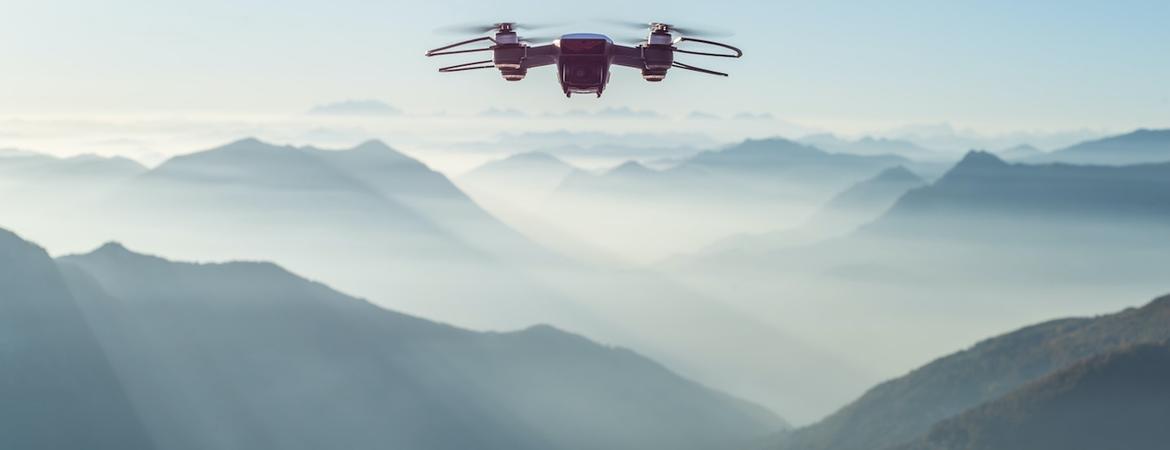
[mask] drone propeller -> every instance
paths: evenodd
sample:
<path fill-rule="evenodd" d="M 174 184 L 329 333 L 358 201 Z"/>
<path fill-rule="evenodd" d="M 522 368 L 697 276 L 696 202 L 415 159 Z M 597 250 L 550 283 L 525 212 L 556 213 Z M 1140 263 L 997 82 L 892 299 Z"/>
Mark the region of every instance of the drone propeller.
<path fill-rule="evenodd" d="M 514 22 L 501 22 L 490 25 L 472 24 L 460 24 L 441 27 L 436 30 L 441 33 L 452 34 L 481 34 L 504 31 L 534 30 L 559 26 L 561 24 L 547 23 L 540 23 L 536 24 L 526 23 L 522 24 Z"/>
<path fill-rule="evenodd" d="M 660 30 L 681 35 L 703 37 L 731 37 L 734 33 L 725 30 L 709 29 L 704 29 L 689 27 L 679 27 L 671 24 L 659 22 L 640 22 L 620 20 L 610 20 L 607 19 L 599 21 L 612 25 L 635 30 Z"/>

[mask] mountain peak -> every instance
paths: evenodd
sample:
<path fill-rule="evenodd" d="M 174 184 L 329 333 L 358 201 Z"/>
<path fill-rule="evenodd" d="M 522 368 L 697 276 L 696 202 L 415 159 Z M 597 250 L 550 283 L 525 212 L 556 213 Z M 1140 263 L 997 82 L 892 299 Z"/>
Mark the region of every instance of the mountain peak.
<path fill-rule="evenodd" d="M 122 244 L 116 241 L 109 241 L 90 253 L 94 254 L 115 255 L 125 255 L 133 253 Z"/>
<path fill-rule="evenodd" d="M 245 137 L 229 143 L 220 147 L 221 148 L 238 148 L 262 146 L 272 146 L 272 145 L 262 141 L 257 138 L 253 137 Z"/>
<path fill-rule="evenodd" d="M 1006 167 L 1010 165 L 992 153 L 981 150 L 970 150 L 964 157 L 955 167 L 955 170 L 960 169 L 992 169 Z"/>
<path fill-rule="evenodd" d="M 923 182 L 922 178 L 902 165 L 899 165 L 885 169 L 871 180 L 877 182 Z"/>
<path fill-rule="evenodd" d="M 370 139 L 352 148 L 353 151 L 363 151 L 380 152 L 389 151 L 394 152 L 394 149 L 378 139 Z"/>
<path fill-rule="evenodd" d="M 638 175 L 657 172 L 634 160 L 630 160 L 625 162 L 618 166 L 607 171 L 605 175 Z"/>
<path fill-rule="evenodd" d="M 82 258 L 94 258 L 108 260 L 118 260 L 125 261 L 135 259 L 151 260 L 160 258 L 137 253 L 125 247 L 122 243 L 115 241 L 111 241 L 104 244 L 98 248 L 86 254 L 75 255 Z"/>
<path fill-rule="evenodd" d="M 1166 295 L 1155 299 L 1152 301 L 1143 308 L 1141 309 L 1158 310 L 1163 310 L 1170 311 L 1170 295 Z"/>

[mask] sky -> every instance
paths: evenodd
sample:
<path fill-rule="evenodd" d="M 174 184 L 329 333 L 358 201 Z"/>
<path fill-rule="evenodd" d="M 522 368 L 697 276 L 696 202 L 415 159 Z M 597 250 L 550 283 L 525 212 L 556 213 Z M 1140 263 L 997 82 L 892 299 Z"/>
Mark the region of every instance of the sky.
<path fill-rule="evenodd" d="M 65 0 L 26 1 L 0 0 L 0 120 L 0 138 L 21 134 L 24 122 L 67 117 L 72 123 L 133 117 L 136 121 L 195 118 L 210 124 L 236 117 L 296 115 L 317 105 L 350 99 L 383 101 L 413 116 L 471 114 L 491 108 L 514 108 L 542 115 L 614 107 L 661 111 L 674 118 L 699 110 L 729 118 L 742 113 L 765 114 L 805 128 L 855 134 L 923 124 L 942 124 L 989 133 L 1026 131 L 1121 130 L 1170 125 L 1170 2 L 1158 0 L 1100 1 L 851 1 L 790 1 L 556 2 L 516 0 L 502 6 L 483 1 L 271 1 Z M 506 83 L 490 71 L 438 75 L 436 67 L 463 61 L 423 58 L 424 51 L 463 37 L 435 32 L 442 25 L 508 20 L 567 24 L 539 34 L 586 31 L 638 36 L 595 21 L 608 18 L 735 30 L 727 40 L 745 50 L 744 60 L 685 58 L 686 62 L 732 72 L 728 80 L 691 73 L 672 73 L 663 84 L 646 84 L 635 71 L 617 70 L 604 98 L 563 98 L 552 71 L 533 71 L 523 83 Z M 670 127 L 687 127 L 686 121 L 675 121 Z M 135 139 L 113 134 L 105 139 Z"/>

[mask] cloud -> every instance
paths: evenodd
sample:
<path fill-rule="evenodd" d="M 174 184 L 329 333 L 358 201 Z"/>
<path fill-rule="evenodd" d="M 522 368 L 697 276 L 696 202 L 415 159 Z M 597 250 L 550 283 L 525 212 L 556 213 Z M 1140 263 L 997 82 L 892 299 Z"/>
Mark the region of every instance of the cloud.
<path fill-rule="evenodd" d="M 548 113 L 544 115 L 548 117 L 596 118 L 601 119 L 612 118 L 635 119 L 660 119 L 666 117 L 657 111 L 649 110 L 636 110 L 625 106 L 620 107 L 609 107 L 594 111 L 589 111 L 577 109 L 561 113 Z"/>
<path fill-rule="evenodd" d="M 687 119 L 694 120 L 720 120 L 723 118 L 718 115 L 706 112 L 700 111 L 692 111 L 687 115 Z"/>
<path fill-rule="evenodd" d="M 527 113 L 521 110 L 513 108 L 509 108 L 501 109 L 493 107 L 478 113 L 478 116 L 483 117 L 509 117 L 513 118 L 520 117 L 527 117 Z"/>
<path fill-rule="evenodd" d="M 389 116 L 401 114 L 401 111 L 394 107 L 378 100 L 348 100 L 316 106 L 310 110 L 308 114 L 317 115 L 354 116 Z"/>
<path fill-rule="evenodd" d="M 737 120 L 774 120 L 774 116 L 770 113 L 766 112 L 760 113 L 742 112 L 733 117 Z"/>

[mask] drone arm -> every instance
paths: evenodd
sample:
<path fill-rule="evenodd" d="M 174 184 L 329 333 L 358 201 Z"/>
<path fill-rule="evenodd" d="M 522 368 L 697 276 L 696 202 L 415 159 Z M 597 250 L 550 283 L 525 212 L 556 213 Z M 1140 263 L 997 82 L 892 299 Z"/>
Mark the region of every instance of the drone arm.
<path fill-rule="evenodd" d="M 439 71 L 443 73 L 456 72 L 471 70 L 496 68 L 492 60 L 487 60 L 483 61 L 478 61 L 461 64 L 440 68 Z"/>
<path fill-rule="evenodd" d="M 629 67 L 639 69 L 644 69 L 645 65 L 644 48 L 640 46 L 636 47 L 630 47 L 618 44 L 615 44 L 611 46 L 612 64 L 620 66 Z"/>
<path fill-rule="evenodd" d="M 713 41 L 686 37 L 680 37 L 675 42 L 676 44 L 684 42 L 694 42 L 724 48 L 734 53 L 721 53 L 699 52 L 675 48 L 674 52 L 682 53 L 705 56 L 709 56 L 731 58 L 739 58 L 743 56 L 743 52 L 738 48 L 725 44 Z"/>
<path fill-rule="evenodd" d="M 453 44 L 427 51 L 425 55 L 429 57 L 438 56 L 477 52 L 490 51 L 494 49 L 494 47 L 489 47 L 472 49 L 458 50 L 450 50 L 472 43 L 483 41 L 489 41 L 495 44 L 495 40 L 487 36 L 477 38 L 463 41 Z"/>
<path fill-rule="evenodd" d="M 727 73 L 719 72 L 707 69 L 700 68 L 675 61 L 672 63 L 672 67 L 713 75 L 726 77 L 730 76 Z"/>
<path fill-rule="evenodd" d="M 525 68 L 541 67 L 556 64 L 559 53 L 559 49 L 556 45 L 550 44 L 528 47 L 525 52 L 524 61 Z"/>

